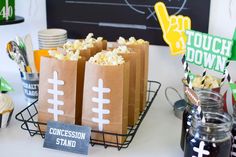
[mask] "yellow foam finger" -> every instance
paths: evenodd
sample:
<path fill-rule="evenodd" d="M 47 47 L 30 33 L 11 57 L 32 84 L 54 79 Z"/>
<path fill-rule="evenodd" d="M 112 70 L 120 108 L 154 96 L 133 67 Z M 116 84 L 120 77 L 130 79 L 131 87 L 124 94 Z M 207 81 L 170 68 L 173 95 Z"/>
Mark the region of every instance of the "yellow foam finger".
<path fill-rule="evenodd" d="M 170 16 L 170 24 L 174 25 L 172 24 L 178 24 L 177 21 L 177 17 L 175 16 Z"/>
<path fill-rule="evenodd" d="M 178 30 L 180 31 L 184 31 L 184 17 L 182 15 L 178 15 L 180 16 L 177 16 Z"/>
<path fill-rule="evenodd" d="M 177 23 L 172 23 L 174 24 L 171 24 L 169 31 L 170 33 L 168 34 L 174 34 L 172 33 L 178 31 L 178 27 L 179 27 Z"/>
<path fill-rule="evenodd" d="M 184 17 L 184 26 L 185 30 L 190 30 L 191 28 L 191 19 L 188 17 Z"/>
<path fill-rule="evenodd" d="M 174 30 L 178 29 L 178 25 L 177 18 L 176 16 L 170 16 L 170 25 L 168 29 L 168 32 L 170 32 Z"/>
<path fill-rule="evenodd" d="M 164 33 L 166 33 L 168 29 L 170 24 L 169 19 L 169 15 L 166 8 L 165 4 L 161 2 L 159 2 L 155 4 L 154 8 L 160 24 L 162 29 Z"/>

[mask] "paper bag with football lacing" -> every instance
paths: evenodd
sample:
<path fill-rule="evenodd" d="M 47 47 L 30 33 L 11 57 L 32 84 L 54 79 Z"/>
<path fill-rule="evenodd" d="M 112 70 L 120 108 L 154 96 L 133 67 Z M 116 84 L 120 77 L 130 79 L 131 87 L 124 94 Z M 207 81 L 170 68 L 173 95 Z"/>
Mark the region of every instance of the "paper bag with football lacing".
<path fill-rule="evenodd" d="M 40 77 L 39 90 L 38 113 L 39 111 L 38 118 L 39 122 L 47 123 L 50 120 L 73 124 L 80 124 L 81 122 L 82 101 L 83 91 L 83 83 L 85 60 L 80 58 L 78 61 L 63 61 L 52 58 L 41 57 L 41 62 Z M 45 130 L 45 128 L 41 126 L 41 130 Z"/>
<path fill-rule="evenodd" d="M 129 63 L 124 64 L 115 66 L 104 66 L 86 62 L 86 66 L 84 88 L 83 110 L 82 115 L 82 125 L 89 126 L 94 130 L 114 133 L 121 134 L 127 134 L 128 118 L 128 106 L 129 68 Z M 98 140 L 103 140 L 102 134 L 96 133 L 92 133 L 91 138 Z M 105 141 L 116 142 L 116 137 L 108 135 L 105 135 Z M 119 143 L 124 142 L 124 138 L 119 137 L 118 139 Z"/>

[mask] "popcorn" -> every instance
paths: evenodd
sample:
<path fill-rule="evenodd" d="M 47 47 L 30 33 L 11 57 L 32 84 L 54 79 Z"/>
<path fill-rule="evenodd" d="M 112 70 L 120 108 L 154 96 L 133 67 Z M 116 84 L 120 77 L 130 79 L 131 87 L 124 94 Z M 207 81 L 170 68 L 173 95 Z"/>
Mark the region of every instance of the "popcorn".
<path fill-rule="evenodd" d="M 221 81 L 217 80 L 217 78 L 210 76 L 206 76 L 205 83 L 205 88 L 216 88 L 220 87 L 220 82 Z"/>
<path fill-rule="evenodd" d="M 74 50 L 83 49 L 84 49 L 83 44 L 80 40 L 75 40 L 73 44 L 73 46 Z"/>
<path fill-rule="evenodd" d="M 116 53 L 130 53 L 130 52 L 127 46 L 119 46 L 119 47 L 114 49 L 113 52 Z"/>
<path fill-rule="evenodd" d="M 118 44 L 125 45 L 139 44 L 143 44 L 148 42 L 142 39 L 138 39 L 138 40 L 134 37 L 130 37 L 128 41 L 126 41 L 123 37 L 119 37 L 118 42 L 117 40 Z"/>
<path fill-rule="evenodd" d="M 96 38 L 98 39 L 93 38 L 94 34 L 93 33 L 89 33 L 85 39 L 84 42 L 87 43 L 93 43 L 98 42 L 103 40 L 103 38 L 101 37 Z"/>
<path fill-rule="evenodd" d="M 76 53 L 70 52 L 68 53 L 67 57 L 69 57 L 68 60 L 70 60 L 77 61 L 80 57 L 81 59 L 79 51 L 74 52 Z"/>
<path fill-rule="evenodd" d="M 55 56 L 57 52 L 58 51 L 53 50 L 49 50 L 49 52 L 48 50 L 49 56 Z"/>
<path fill-rule="evenodd" d="M 75 52 L 75 51 L 79 50 L 83 50 L 88 48 L 88 45 L 83 42 L 79 40 L 76 40 L 73 42 L 68 41 L 67 43 L 63 45 L 63 49 L 68 52 L 71 51 Z"/>
<path fill-rule="evenodd" d="M 103 39 L 103 37 L 99 37 L 98 36 L 97 41 L 102 41 Z"/>
<path fill-rule="evenodd" d="M 92 39 L 92 37 L 95 35 L 93 33 L 89 33 L 85 39 L 85 41 Z"/>
<path fill-rule="evenodd" d="M 94 43 L 104 40 L 103 39 L 102 37 L 98 37 L 97 39 L 93 38 L 93 33 L 89 33 L 85 39 L 83 40 L 78 40 L 72 41 L 74 42 L 69 41 L 63 45 L 63 50 L 59 51 L 49 51 L 49 55 L 60 60 L 77 60 L 81 58 L 80 53 L 81 50 L 86 50 L 86 49 L 94 47 Z"/>
<path fill-rule="evenodd" d="M 126 43 L 126 41 L 123 37 L 119 37 L 118 41 L 117 39 L 118 44 L 123 45 L 127 44 Z"/>
<path fill-rule="evenodd" d="M 139 44 L 143 44 L 148 42 L 142 39 L 138 39 L 137 42 Z"/>
<path fill-rule="evenodd" d="M 134 44 L 138 41 L 134 38 L 136 37 L 130 37 L 128 42 L 126 43 L 129 44 Z"/>
<path fill-rule="evenodd" d="M 80 59 L 81 57 L 79 51 L 74 51 L 76 52 L 70 51 L 65 51 L 65 49 L 59 49 L 59 48 L 56 50 L 49 50 L 49 55 L 52 57 L 56 58 L 56 59 L 65 61 L 70 60 L 76 61 Z"/>
<path fill-rule="evenodd" d="M 89 33 L 85 39 L 83 40 L 76 40 L 73 42 L 68 41 L 67 43 L 63 45 L 63 49 L 64 48 L 66 52 L 72 51 L 75 52 L 79 50 L 83 50 L 94 47 L 94 43 L 104 40 L 103 39 L 102 37 L 98 37 L 97 39 L 93 38 L 93 33 Z"/>
<path fill-rule="evenodd" d="M 119 56 L 118 54 L 111 51 L 104 51 L 97 53 L 95 56 L 90 58 L 89 61 L 91 63 L 97 64 L 100 65 L 120 65 L 125 63 L 125 62 L 122 56 Z"/>
<path fill-rule="evenodd" d="M 193 87 L 196 88 L 204 88 L 204 85 L 202 85 L 202 77 L 198 76 L 199 77 L 195 77 L 192 83 Z"/>
<path fill-rule="evenodd" d="M 83 42 L 83 46 L 85 49 L 90 48 L 92 48 L 94 46 L 93 43 L 87 43 Z"/>
<path fill-rule="evenodd" d="M 73 51 L 74 49 L 73 43 L 69 41 L 63 45 L 63 49 L 67 51 Z"/>
<path fill-rule="evenodd" d="M 202 77 L 198 75 L 199 76 L 196 76 L 192 82 L 192 84 L 194 88 L 198 88 L 211 89 L 220 87 L 220 80 L 215 77 L 211 76 L 207 76 L 206 75 L 205 80 L 203 85 L 202 82 L 203 78 Z M 186 84 L 186 81 L 185 82 Z"/>

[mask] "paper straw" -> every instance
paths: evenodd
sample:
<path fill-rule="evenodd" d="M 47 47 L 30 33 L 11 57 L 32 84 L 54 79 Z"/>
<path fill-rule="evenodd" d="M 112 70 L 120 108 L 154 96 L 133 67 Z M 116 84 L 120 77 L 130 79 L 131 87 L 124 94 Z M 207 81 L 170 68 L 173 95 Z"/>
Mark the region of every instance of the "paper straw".
<path fill-rule="evenodd" d="M 226 78 L 229 83 L 233 83 L 232 79 L 229 73 L 227 68 L 228 68 L 230 62 L 228 61 L 226 64 L 225 70 L 224 71 L 223 78 L 221 80 L 221 87 L 224 83 L 224 82 Z"/>
<path fill-rule="evenodd" d="M 185 77 L 187 80 L 187 81 L 189 88 L 194 90 L 193 85 L 192 87 L 192 83 L 189 73 L 191 72 L 188 64 L 186 61 L 186 58 L 185 53 L 182 58 L 182 62 L 184 69 L 185 73 Z M 198 113 L 203 123 L 207 122 L 206 121 L 202 111 L 201 106 L 200 104 L 196 104 Z M 204 69 L 205 74 L 206 76 L 206 69 Z"/>
<path fill-rule="evenodd" d="M 189 76 L 190 69 L 188 63 L 186 61 L 186 57 L 184 54 L 182 58 L 182 63 L 184 68 L 185 74 L 185 78 L 187 79 L 188 74 Z"/>
<path fill-rule="evenodd" d="M 190 89 L 193 89 L 191 79 L 189 73 L 191 72 L 188 64 L 186 61 L 186 58 L 185 53 L 182 58 L 182 62 L 184 69 L 185 73 L 185 77 L 187 81 L 187 85 L 188 84 Z"/>
<path fill-rule="evenodd" d="M 203 86 L 204 87 L 206 77 L 207 69 L 205 68 L 203 73 L 202 76 L 202 83 L 201 83 Z"/>
<path fill-rule="evenodd" d="M 233 83 L 232 78 L 229 73 L 227 69 L 225 71 L 225 78 L 227 78 L 227 80 L 229 83 Z"/>
<path fill-rule="evenodd" d="M 200 117 L 202 122 L 205 123 L 206 121 L 206 119 L 205 118 L 202 110 L 200 100 L 198 104 L 196 104 L 197 108 L 197 112 L 199 116 Z"/>
<path fill-rule="evenodd" d="M 197 107 L 197 109 L 198 113 L 203 123 L 207 122 L 206 121 L 204 116 L 200 105 Z"/>
<path fill-rule="evenodd" d="M 191 79 L 189 75 L 187 75 L 187 82 L 190 89 L 193 89 L 192 83 Z"/>

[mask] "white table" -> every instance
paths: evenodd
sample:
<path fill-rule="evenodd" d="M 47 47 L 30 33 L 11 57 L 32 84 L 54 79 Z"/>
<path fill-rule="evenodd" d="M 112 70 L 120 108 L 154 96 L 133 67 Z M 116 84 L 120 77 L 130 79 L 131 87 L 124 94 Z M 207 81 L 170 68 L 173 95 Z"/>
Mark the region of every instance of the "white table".
<path fill-rule="evenodd" d="M 140 157 L 144 156 L 153 157 L 182 157 L 183 153 L 181 150 L 179 145 L 181 128 L 181 121 L 175 117 L 170 106 L 167 103 L 163 95 L 163 88 L 157 96 L 151 108 L 138 131 L 133 141 L 127 149 L 123 149 L 119 151 L 115 148 L 111 148 L 105 149 L 101 146 L 89 147 L 89 156 L 94 157 L 114 157 L 118 156 L 133 157 Z M 21 157 L 25 156 L 32 157 L 55 157 L 76 157 L 81 156 L 76 154 L 52 150 L 43 148 L 43 139 L 39 136 L 30 137 L 27 131 L 23 131 L 20 127 L 20 122 L 15 119 L 13 116 L 9 127 L 5 129 L 0 129 L 0 144 L 1 156 L 15 157 L 17 156 Z M 20 76 L 18 72 L 11 72 L 5 71 L 4 73 L 7 77 L 8 81 L 14 86 L 15 92 L 9 93 L 13 98 L 16 105 L 14 115 L 24 108 L 26 107 L 26 105 L 21 84 Z"/>
<path fill-rule="evenodd" d="M 179 146 L 179 142 L 181 126 L 181 121 L 174 117 L 171 108 L 167 106 L 166 101 L 162 98 L 160 92 L 156 98 L 151 108 L 138 131 L 133 141 L 130 145 L 129 148 L 118 151 L 114 148 L 105 149 L 101 146 L 90 147 L 89 154 L 90 157 L 97 156 L 109 157 L 122 156 L 132 156 L 139 157 L 143 156 L 154 157 L 158 156 L 165 157 L 179 157 L 184 156 Z M 43 141 L 40 136 L 30 137 L 27 131 L 23 131 L 20 127 L 20 122 L 15 119 L 15 117 L 13 117 L 9 127 L 6 129 L 0 129 L 0 144 L 1 156 L 8 156 L 12 157 L 14 156 L 47 157 L 57 156 L 58 157 L 69 157 L 78 156 L 78 155 L 70 153 L 63 152 L 46 149 L 42 147 Z M 9 82 L 14 82 L 15 92 L 10 94 L 14 99 L 16 106 L 14 113 L 14 115 L 26 106 L 26 103 L 25 103 L 21 85 L 20 77 L 18 73 L 9 73 L 8 78 L 12 78 Z"/>

